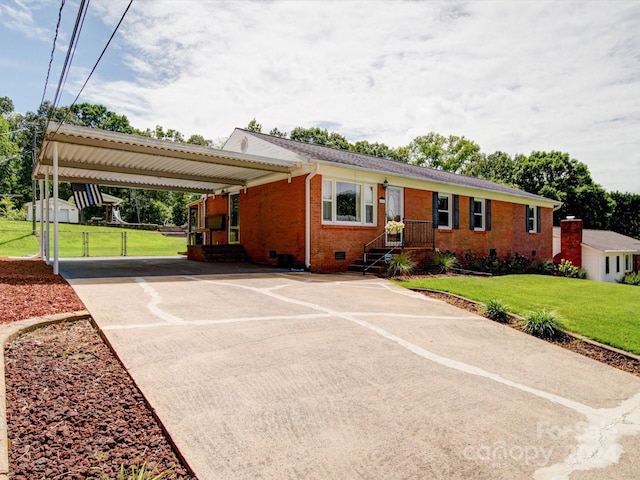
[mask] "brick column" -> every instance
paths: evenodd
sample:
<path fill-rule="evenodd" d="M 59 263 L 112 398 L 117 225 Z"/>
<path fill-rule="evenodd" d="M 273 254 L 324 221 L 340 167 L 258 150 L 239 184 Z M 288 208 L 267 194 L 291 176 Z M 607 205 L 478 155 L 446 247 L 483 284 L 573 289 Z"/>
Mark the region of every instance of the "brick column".
<path fill-rule="evenodd" d="M 561 247 L 560 260 L 564 259 L 570 261 L 575 267 L 582 268 L 582 252 L 581 248 L 583 224 L 582 220 L 569 217 L 561 222 L 560 226 L 561 230 Z"/>

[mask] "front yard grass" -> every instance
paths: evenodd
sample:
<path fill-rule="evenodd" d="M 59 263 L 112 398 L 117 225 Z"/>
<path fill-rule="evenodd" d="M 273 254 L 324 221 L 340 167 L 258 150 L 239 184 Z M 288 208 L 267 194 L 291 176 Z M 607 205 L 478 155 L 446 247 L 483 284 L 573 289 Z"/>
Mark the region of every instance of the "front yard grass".
<path fill-rule="evenodd" d="M 83 241 L 88 241 L 88 247 L 89 256 L 117 256 L 122 254 L 122 234 L 126 233 L 126 255 L 131 256 L 172 256 L 186 250 L 187 239 L 183 237 L 172 237 L 164 236 L 156 231 L 139 230 L 114 227 L 71 224 L 59 224 L 59 257 L 79 257 L 84 255 Z M 14 256 L 19 257 L 39 254 L 39 225 L 36 224 L 36 236 L 32 235 L 32 223 L 27 221 L 11 221 L 4 219 L 0 219 L 0 257 Z M 50 225 L 51 234 L 50 243 L 51 253 L 53 250 L 53 225 Z M 88 236 L 83 237 L 83 232 L 87 232 Z"/>
<path fill-rule="evenodd" d="M 539 275 L 508 275 L 493 277 L 455 276 L 437 277 L 426 277 L 397 281 L 399 285 L 408 288 L 424 288 L 453 293 L 486 304 L 493 299 L 502 300 L 507 306 L 508 311 L 523 316 L 535 311 L 544 309 L 555 312 L 567 330 L 589 338 L 640 355 L 640 288 L 636 286 Z"/>

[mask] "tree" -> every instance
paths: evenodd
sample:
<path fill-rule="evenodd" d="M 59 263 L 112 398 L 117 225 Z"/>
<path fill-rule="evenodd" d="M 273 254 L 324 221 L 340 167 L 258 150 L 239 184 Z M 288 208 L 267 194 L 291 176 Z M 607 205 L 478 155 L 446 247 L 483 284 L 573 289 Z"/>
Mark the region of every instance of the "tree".
<path fill-rule="evenodd" d="M 416 165 L 458 173 L 462 172 L 468 164 L 478 161 L 481 157 L 480 147 L 474 142 L 465 138 L 451 135 L 448 137 L 430 131 L 427 135 L 417 137 L 410 142 L 409 149 L 409 162 Z"/>
<path fill-rule="evenodd" d="M 474 161 L 467 164 L 462 172 L 466 175 L 480 178 L 508 185 L 516 185 L 515 173 L 518 163 L 525 156 L 519 155 L 513 158 L 505 152 L 497 151 L 487 156 L 482 156 Z"/>
<path fill-rule="evenodd" d="M 554 212 L 554 224 L 558 225 L 561 220 L 570 214 L 582 219 L 585 228 L 604 228 L 613 211 L 615 204 L 603 188 L 593 182 L 587 166 L 583 163 L 571 158 L 568 153 L 553 151 L 549 152 L 535 151 L 528 157 L 524 157 L 518 162 L 514 177 L 518 187 L 526 191 L 563 202 L 562 208 Z"/>
<path fill-rule="evenodd" d="M 83 103 L 70 106 L 69 111 L 73 118 L 67 120 L 82 126 L 123 133 L 133 133 L 135 129 L 130 125 L 126 116 L 117 114 L 108 110 L 104 105 L 94 104 Z"/>
<path fill-rule="evenodd" d="M 246 130 L 255 132 L 260 133 L 261 133 L 262 129 L 262 125 L 258 123 L 256 119 L 254 117 L 248 124 L 246 128 Z"/>
<path fill-rule="evenodd" d="M 191 144 L 205 146 L 212 146 L 212 140 L 208 140 L 203 137 L 202 135 L 198 135 L 194 134 L 189 137 L 186 142 L 187 144 Z"/>
<path fill-rule="evenodd" d="M 354 152 L 406 163 L 408 160 L 408 149 L 405 147 L 395 148 L 391 148 L 384 144 L 376 142 L 372 143 L 366 140 L 361 140 L 353 144 L 351 144 L 349 149 Z"/>
<path fill-rule="evenodd" d="M 615 207 L 613 212 L 609 219 L 608 227 L 607 228 L 621 234 L 635 238 L 640 240 L 640 194 L 623 193 L 617 191 L 609 194 L 615 203 Z"/>
<path fill-rule="evenodd" d="M 278 128 L 273 128 L 269 133 L 269 135 L 284 138 L 286 138 L 288 133 L 280 131 Z"/>
<path fill-rule="evenodd" d="M 10 98 L 5 96 L 6 97 L 0 97 L 0 115 L 11 114 L 14 110 L 14 106 L 13 102 Z"/>
<path fill-rule="evenodd" d="M 306 129 L 302 127 L 295 127 L 291 132 L 290 139 L 306 143 L 325 146 L 338 149 L 349 150 L 349 143 L 345 137 L 338 133 L 334 132 L 329 133 L 326 129 L 322 129 L 318 127 L 313 127 Z"/>
<path fill-rule="evenodd" d="M 19 145 L 14 142 L 9 134 L 10 128 L 9 122 L 4 118 L 0 116 L 0 194 L 13 194 L 18 193 L 18 189 L 20 177 L 19 171 L 21 158 Z"/>

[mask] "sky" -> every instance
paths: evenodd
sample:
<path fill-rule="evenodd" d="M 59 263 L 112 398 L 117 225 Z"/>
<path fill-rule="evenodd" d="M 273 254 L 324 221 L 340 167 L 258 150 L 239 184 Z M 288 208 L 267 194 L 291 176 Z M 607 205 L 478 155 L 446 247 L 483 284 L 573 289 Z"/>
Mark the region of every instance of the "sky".
<path fill-rule="evenodd" d="M 144 129 L 158 125 L 218 141 L 229 136 L 236 127 L 244 128 L 254 117 L 267 133 L 274 127 L 289 133 L 295 126 L 325 128 L 343 135 L 352 143 L 363 139 L 397 148 L 426 133 L 463 136 L 479 144 L 485 154 L 501 151 L 511 154 L 559 150 L 588 165 L 594 181 L 609 191 L 640 193 L 640 1 L 374 1 L 323 0 L 303 1 L 134 0 L 121 26 L 78 101 L 101 104 L 126 117 L 135 128 Z M 65 1 L 49 82 L 45 85 L 61 0 L 0 0 L 0 95 L 12 98 L 16 112 L 36 111 L 42 99 L 53 100 L 80 1 Z M 92 0 L 59 105 L 73 102 L 130 0 Z"/>

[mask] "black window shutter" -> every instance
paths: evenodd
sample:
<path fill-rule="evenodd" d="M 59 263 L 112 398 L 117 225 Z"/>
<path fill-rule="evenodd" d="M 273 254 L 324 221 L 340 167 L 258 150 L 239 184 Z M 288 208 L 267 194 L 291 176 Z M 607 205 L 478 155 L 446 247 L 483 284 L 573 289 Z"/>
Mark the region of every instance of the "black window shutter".
<path fill-rule="evenodd" d="M 453 195 L 453 228 L 455 229 L 459 229 L 459 196 L 457 195 Z"/>
<path fill-rule="evenodd" d="M 469 226 L 470 230 L 474 230 L 474 199 L 473 197 L 469 197 Z"/>
<path fill-rule="evenodd" d="M 487 200 L 485 201 L 486 215 L 485 226 L 486 230 L 490 231 L 492 227 L 491 218 L 491 200 Z"/>
<path fill-rule="evenodd" d="M 529 206 L 527 205 L 525 205 L 525 231 L 528 232 L 529 232 Z"/>
<path fill-rule="evenodd" d="M 432 197 L 432 213 L 433 227 L 436 228 L 438 227 L 438 192 L 433 192 Z"/>
<path fill-rule="evenodd" d="M 536 219 L 537 221 L 536 230 L 539 234 L 540 233 L 542 229 L 541 226 L 541 207 L 538 206 L 536 209 Z"/>

